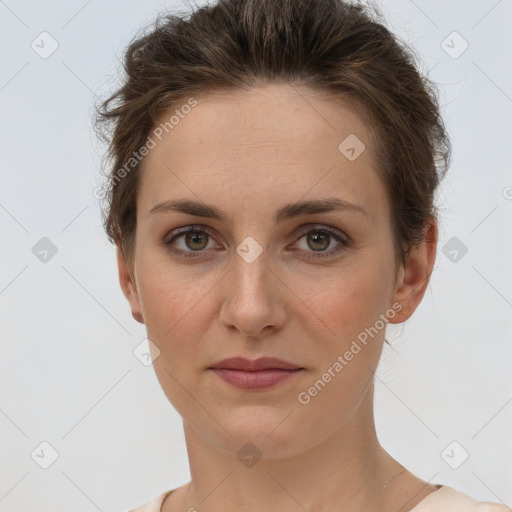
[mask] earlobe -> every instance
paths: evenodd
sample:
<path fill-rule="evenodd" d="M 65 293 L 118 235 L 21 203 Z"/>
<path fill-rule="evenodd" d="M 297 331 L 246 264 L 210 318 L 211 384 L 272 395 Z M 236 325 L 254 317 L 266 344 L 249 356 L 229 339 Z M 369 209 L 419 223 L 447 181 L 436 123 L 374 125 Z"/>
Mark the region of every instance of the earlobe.
<path fill-rule="evenodd" d="M 117 249 L 117 262 L 118 266 L 119 280 L 122 291 L 129 303 L 133 318 L 140 323 L 144 323 L 144 321 L 141 309 L 138 293 L 134 279 L 130 273 L 125 259 L 118 244 Z"/>
<path fill-rule="evenodd" d="M 400 312 L 388 321 L 391 323 L 402 323 L 410 317 L 419 305 L 426 291 L 435 262 L 438 236 L 437 225 L 432 219 L 425 224 L 423 241 L 420 246 L 411 248 L 409 255 L 408 255 L 405 268 L 401 268 L 397 280 L 393 297 L 392 303 L 399 303 L 401 306 Z"/>

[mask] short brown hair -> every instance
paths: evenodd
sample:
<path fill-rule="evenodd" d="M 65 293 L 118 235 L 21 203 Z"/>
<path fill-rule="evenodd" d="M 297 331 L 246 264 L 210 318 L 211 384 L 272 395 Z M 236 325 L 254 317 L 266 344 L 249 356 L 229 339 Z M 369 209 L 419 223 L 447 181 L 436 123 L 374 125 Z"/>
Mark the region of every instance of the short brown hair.
<path fill-rule="evenodd" d="M 423 229 L 430 220 L 438 220 L 433 194 L 450 165 L 450 143 L 440 114 L 435 84 L 419 72 L 413 51 L 389 31 L 380 20 L 382 16 L 374 5 L 370 7 L 338 0 L 218 0 L 215 4 L 202 6 L 189 15 L 160 13 L 148 33 L 132 39 L 124 56 L 125 77 L 122 86 L 96 108 L 96 130 L 108 144 L 107 159 L 111 161 L 104 194 L 107 204 L 103 211 L 104 226 L 110 241 L 119 245 L 127 262 L 132 263 L 136 224 L 136 197 L 139 180 L 138 163 L 120 179 L 118 172 L 145 142 L 157 119 L 174 105 L 185 98 L 219 90 L 246 90 L 263 83 L 285 83 L 306 85 L 314 91 L 331 93 L 334 101 L 338 96 L 351 101 L 370 124 L 378 142 L 375 157 L 391 206 L 391 222 L 397 264 L 404 265 L 410 248 L 424 240 Z"/>

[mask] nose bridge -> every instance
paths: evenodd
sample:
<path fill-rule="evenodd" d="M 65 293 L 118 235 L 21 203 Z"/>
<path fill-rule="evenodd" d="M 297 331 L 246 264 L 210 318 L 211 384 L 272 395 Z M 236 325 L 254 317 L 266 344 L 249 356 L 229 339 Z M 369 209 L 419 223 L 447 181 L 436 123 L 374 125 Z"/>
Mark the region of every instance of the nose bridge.
<path fill-rule="evenodd" d="M 242 298 L 253 298 L 259 300 L 266 299 L 265 295 L 270 291 L 268 287 L 271 280 L 269 279 L 271 272 L 268 265 L 269 262 L 268 251 L 252 237 L 246 237 L 236 248 L 236 255 L 233 262 L 232 283 L 233 287 L 232 292 L 236 294 L 240 293 Z"/>
<path fill-rule="evenodd" d="M 276 281 L 273 277 L 273 272 L 269 266 L 269 258 L 266 250 L 254 240 L 245 239 L 236 249 L 236 253 L 233 258 L 231 271 L 228 276 L 228 288 L 224 297 L 221 315 L 221 319 L 226 328 L 234 328 L 247 335 L 256 337 L 269 325 L 275 327 L 281 324 L 284 319 L 283 314 L 277 303 L 277 292 L 274 288 Z"/>

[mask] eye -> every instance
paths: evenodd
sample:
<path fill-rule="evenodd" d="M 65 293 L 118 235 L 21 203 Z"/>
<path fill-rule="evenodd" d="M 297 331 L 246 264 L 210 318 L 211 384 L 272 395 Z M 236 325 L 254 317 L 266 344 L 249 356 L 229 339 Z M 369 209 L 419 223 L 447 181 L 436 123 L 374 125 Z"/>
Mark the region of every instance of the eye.
<path fill-rule="evenodd" d="M 184 257 L 194 258 L 200 256 L 200 254 L 193 254 L 204 252 L 204 249 L 212 249 L 212 247 L 208 247 L 208 242 L 212 242 L 213 240 L 212 236 L 203 228 L 199 226 L 190 226 L 177 230 L 177 234 L 176 234 L 162 243 L 172 252 Z M 181 247 L 175 248 L 176 241 L 183 238 Z"/>
<path fill-rule="evenodd" d="M 349 246 L 349 242 L 343 238 L 339 232 L 330 228 L 324 227 L 317 227 L 302 232 L 300 238 L 292 247 L 294 250 L 298 248 L 302 251 L 310 253 L 306 258 L 325 258 L 335 256 L 344 249 Z M 207 229 L 199 225 L 181 228 L 173 232 L 172 236 L 163 241 L 163 245 L 173 253 L 183 257 L 190 258 L 201 257 L 201 253 L 205 253 L 205 249 L 211 250 L 219 247 L 213 244 L 213 236 L 209 233 Z M 339 244 L 333 249 L 327 251 L 326 249 L 331 245 L 333 239 Z M 301 239 L 305 239 L 305 247 L 298 247 L 299 243 Z M 176 242 L 181 240 L 181 245 Z M 308 251 L 308 247 L 313 249 Z M 209 248 L 209 242 L 212 243 Z"/>
<path fill-rule="evenodd" d="M 305 239 L 305 251 L 311 253 L 307 258 L 326 258 L 336 255 L 344 249 L 349 246 L 349 242 L 342 237 L 337 231 L 325 227 L 319 228 L 310 229 L 303 233 L 299 240 Z M 328 251 L 324 250 L 330 246 L 333 239 L 339 244 L 335 248 Z M 307 247 L 312 248 L 312 251 L 308 251 Z M 296 248 L 298 244 L 297 242 L 293 247 Z M 304 248 L 298 247 L 302 250 Z"/>

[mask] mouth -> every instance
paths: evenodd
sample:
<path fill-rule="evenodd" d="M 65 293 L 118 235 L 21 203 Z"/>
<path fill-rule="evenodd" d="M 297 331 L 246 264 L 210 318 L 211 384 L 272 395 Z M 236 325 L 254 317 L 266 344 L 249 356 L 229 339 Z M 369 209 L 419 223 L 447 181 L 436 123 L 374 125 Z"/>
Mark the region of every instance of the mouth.
<path fill-rule="evenodd" d="M 271 369 L 252 371 L 212 368 L 211 370 L 225 381 L 241 389 L 254 390 L 259 390 L 273 387 L 280 383 L 285 381 L 303 371 L 303 369 L 288 370 L 278 369 Z"/>
<path fill-rule="evenodd" d="M 218 376 L 226 382 L 238 388 L 249 390 L 259 390 L 271 388 L 305 371 L 305 368 L 289 362 L 274 358 L 265 357 L 253 361 L 243 358 L 234 358 L 226 359 L 217 363 L 208 369 L 212 371 Z"/>

